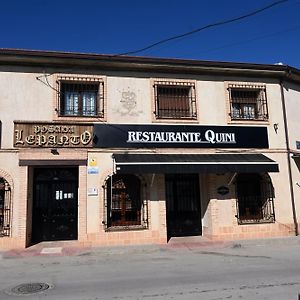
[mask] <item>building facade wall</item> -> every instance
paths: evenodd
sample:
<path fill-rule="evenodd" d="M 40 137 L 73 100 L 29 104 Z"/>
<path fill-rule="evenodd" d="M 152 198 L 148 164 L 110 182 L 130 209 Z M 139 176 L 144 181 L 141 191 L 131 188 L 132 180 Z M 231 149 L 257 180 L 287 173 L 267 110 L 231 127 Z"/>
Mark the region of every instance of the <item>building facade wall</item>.
<path fill-rule="evenodd" d="M 298 225 L 298 229 L 299 231 L 300 201 L 300 160 L 299 156 L 300 150 L 300 131 L 299 118 L 297 113 L 299 101 L 300 92 L 299 88 L 297 84 L 283 81 L 282 84 L 282 90 L 285 103 L 286 111 L 286 117 L 288 132 L 288 138 L 289 154 L 291 169 L 291 183 L 293 191 L 294 197 L 294 205 L 295 215 L 294 217 Z"/>
<path fill-rule="evenodd" d="M 1 71 L 0 77 L 1 105 L 5 108 L 0 112 L 1 126 L 0 176 L 5 178 L 12 186 L 12 205 L 11 232 L 9 237 L 0 238 L 0 247 L 24 247 L 32 244 L 32 228 L 33 170 L 36 166 L 20 166 L 20 160 L 48 161 L 50 167 L 53 160 L 65 161 L 86 159 L 87 164 L 78 166 L 79 181 L 78 192 L 78 242 L 87 245 L 114 245 L 148 243 L 167 243 L 167 237 L 165 174 L 139 174 L 144 185 L 143 200 L 147 209 L 147 221 L 148 225 L 147 229 L 110 231 L 106 229 L 105 184 L 114 171 L 112 155 L 119 152 L 168 154 L 249 153 L 262 153 L 279 164 L 280 173 L 270 173 L 275 192 L 274 206 L 276 219 L 274 223 L 238 225 L 237 218 L 235 184 L 229 185 L 229 193 L 223 197 L 217 193 L 217 187 L 228 184 L 234 174 L 199 174 L 202 235 L 214 239 L 235 239 L 293 235 L 294 229 L 287 165 L 287 153 L 283 120 L 281 92 L 278 80 L 260 78 L 198 75 L 151 74 L 147 73 L 131 74 L 122 72 L 93 72 L 93 74 L 72 74 L 78 76 L 95 76 L 103 78 L 105 94 L 104 118 L 78 118 L 74 117 L 62 118 L 57 117 L 57 98 L 56 83 L 57 77 L 70 72 L 66 69 L 56 70 L 53 75 L 45 76 L 35 69 L 23 71 L 19 69 L 14 71 Z M 32 148 L 22 149 L 14 148 L 14 121 L 39 122 L 67 122 L 83 122 L 91 124 L 156 124 L 242 126 L 260 126 L 268 128 L 269 149 L 234 149 L 194 148 L 116 149 L 86 148 L 74 149 L 68 148 L 58 149 L 59 155 L 54 157 L 50 148 Z M 153 81 L 158 80 L 182 82 L 190 81 L 195 83 L 197 118 L 193 120 L 157 120 L 153 114 L 154 106 Z M 252 84 L 257 83 L 266 85 L 269 117 L 267 121 L 231 121 L 229 115 L 228 83 L 247 83 Z M 296 84 L 285 91 L 288 105 L 289 125 L 292 129 L 290 136 L 291 144 L 300 139 L 297 134 L 298 127 L 297 116 L 295 108 L 299 92 Z M 89 163 L 93 160 L 96 164 L 97 174 L 89 173 Z M 299 171 L 293 164 L 293 171 L 295 182 L 300 182 Z M 296 199 L 300 197 L 300 189 L 296 187 Z"/>

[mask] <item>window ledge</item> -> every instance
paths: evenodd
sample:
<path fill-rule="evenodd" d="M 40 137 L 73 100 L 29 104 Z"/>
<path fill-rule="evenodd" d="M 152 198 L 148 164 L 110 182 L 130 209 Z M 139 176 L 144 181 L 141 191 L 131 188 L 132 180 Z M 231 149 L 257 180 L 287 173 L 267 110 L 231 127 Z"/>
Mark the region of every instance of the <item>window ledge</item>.
<path fill-rule="evenodd" d="M 269 219 L 271 220 L 252 220 L 242 221 L 238 221 L 238 225 L 251 225 L 264 224 L 275 223 L 275 220 L 273 219 Z"/>
<path fill-rule="evenodd" d="M 169 118 L 161 119 L 163 118 L 159 118 L 152 120 L 152 123 L 179 123 L 183 124 L 187 123 L 192 124 L 197 124 L 199 123 L 198 119 L 185 119 L 181 118 L 177 119 L 173 118 L 174 119 Z"/>
<path fill-rule="evenodd" d="M 109 227 L 105 229 L 105 232 L 109 232 L 124 231 L 140 230 L 144 230 L 149 228 L 148 227 L 147 225 L 129 225 L 125 226 L 115 226 Z"/>
<path fill-rule="evenodd" d="M 56 116 L 55 121 L 67 121 L 74 122 L 72 121 L 81 122 L 95 122 L 97 121 L 106 122 L 105 118 L 101 116 L 68 116 L 58 115 L 60 116 Z"/>
<path fill-rule="evenodd" d="M 268 120 L 252 120 L 247 119 L 243 120 L 230 120 L 229 119 L 228 124 L 251 124 L 260 125 L 258 124 L 269 125 L 270 123 L 270 121 Z"/>

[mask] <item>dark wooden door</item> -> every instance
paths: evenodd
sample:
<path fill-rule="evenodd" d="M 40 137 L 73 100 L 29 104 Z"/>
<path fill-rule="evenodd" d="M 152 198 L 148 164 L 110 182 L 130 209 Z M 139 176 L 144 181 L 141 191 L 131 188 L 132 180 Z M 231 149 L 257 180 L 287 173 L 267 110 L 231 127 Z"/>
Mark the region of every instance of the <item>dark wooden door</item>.
<path fill-rule="evenodd" d="M 32 242 L 63 240 L 72 240 L 77 239 L 78 199 L 78 168 L 37 168 L 34 170 L 33 221 L 33 226 L 32 231 L 33 235 Z"/>
<path fill-rule="evenodd" d="M 200 206 L 199 179 L 198 174 L 169 174 L 165 176 L 166 188 L 167 221 L 167 225 L 168 237 L 176 236 L 195 235 L 201 235 L 202 233 Z"/>

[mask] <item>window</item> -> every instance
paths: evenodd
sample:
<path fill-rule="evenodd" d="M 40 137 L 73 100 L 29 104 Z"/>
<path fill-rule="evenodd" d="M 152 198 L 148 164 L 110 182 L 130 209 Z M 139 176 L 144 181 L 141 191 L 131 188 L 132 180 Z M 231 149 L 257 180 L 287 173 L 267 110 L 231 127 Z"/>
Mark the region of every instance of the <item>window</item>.
<path fill-rule="evenodd" d="M 0 237 L 6 236 L 10 236 L 10 232 L 11 226 L 10 221 L 11 223 L 11 192 L 10 187 L 8 183 L 5 179 L 1 178 L 0 179 Z"/>
<path fill-rule="evenodd" d="M 270 178 L 268 174 L 238 174 L 236 181 L 237 209 L 238 224 L 262 223 L 273 222 L 275 221 L 274 206 L 273 202 L 274 196 L 274 191 L 272 183 Z"/>
<path fill-rule="evenodd" d="M 107 182 L 107 223 L 108 227 L 123 226 L 142 225 L 143 218 L 142 215 L 141 187 L 140 179 L 134 175 L 125 174 L 123 175 L 112 175 L 112 183 L 110 178 Z"/>
<path fill-rule="evenodd" d="M 156 81 L 154 85 L 155 99 L 155 114 L 156 118 L 161 119 L 197 119 L 196 108 L 195 87 L 194 83 L 186 82 L 178 82 Z"/>
<path fill-rule="evenodd" d="M 264 121 L 268 120 L 267 98 L 266 95 L 266 86 L 250 85 L 246 85 L 230 84 L 228 88 L 229 93 L 230 105 L 230 115 L 232 120 L 253 120 Z"/>
<path fill-rule="evenodd" d="M 74 80 L 59 80 L 59 116 L 71 116 L 94 117 L 104 117 L 104 107 L 103 86 L 103 82 L 92 78 L 82 79 L 74 78 Z"/>

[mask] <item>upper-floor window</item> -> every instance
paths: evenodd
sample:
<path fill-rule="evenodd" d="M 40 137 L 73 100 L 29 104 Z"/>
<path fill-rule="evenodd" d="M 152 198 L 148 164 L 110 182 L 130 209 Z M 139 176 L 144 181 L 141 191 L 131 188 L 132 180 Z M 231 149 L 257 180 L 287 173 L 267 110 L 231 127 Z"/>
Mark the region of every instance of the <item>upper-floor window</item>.
<path fill-rule="evenodd" d="M 103 94 L 104 86 L 103 82 L 96 79 L 86 78 L 75 78 L 72 80 L 66 80 L 62 79 L 58 81 L 59 87 L 59 116 L 70 116 L 93 117 L 104 117 L 104 96 Z"/>
<path fill-rule="evenodd" d="M 159 81 L 154 82 L 155 104 L 155 115 L 157 119 L 196 119 L 197 117 L 196 106 L 195 87 L 194 83 L 188 82 L 177 82 Z"/>
<path fill-rule="evenodd" d="M 266 87 L 257 85 L 248 85 L 230 84 L 228 87 L 229 96 L 230 104 L 230 112 L 231 120 L 247 120 L 268 121 L 268 112 L 266 91 Z"/>

